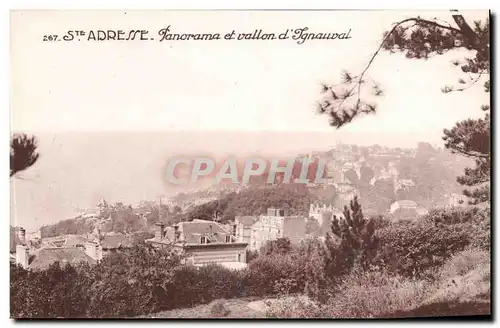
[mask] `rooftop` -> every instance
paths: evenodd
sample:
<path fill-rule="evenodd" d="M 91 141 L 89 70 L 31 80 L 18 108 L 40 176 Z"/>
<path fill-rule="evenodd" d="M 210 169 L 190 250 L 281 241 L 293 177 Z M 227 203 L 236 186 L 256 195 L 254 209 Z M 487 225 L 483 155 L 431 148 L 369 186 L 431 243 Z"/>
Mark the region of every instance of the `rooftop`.
<path fill-rule="evenodd" d="M 102 250 L 103 249 L 108 249 L 129 248 L 133 246 L 132 240 L 131 240 L 129 236 L 121 234 L 115 234 L 111 235 L 105 235 L 100 242 Z"/>
<path fill-rule="evenodd" d="M 42 269 L 46 269 L 53 263 L 58 262 L 62 265 L 63 264 L 75 264 L 83 262 L 86 262 L 90 264 L 95 264 L 96 261 L 79 249 L 74 247 L 46 247 L 39 250 L 31 261 L 29 267 L 36 270 Z"/>
<path fill-rule="evenodd" d="M 249 227 L 253 225 L 258 219 L 258 217 L 254 216 L 236 216 L 235 218 L 235 222 L 238 223 L 240 223 L 247 227 Z"/>

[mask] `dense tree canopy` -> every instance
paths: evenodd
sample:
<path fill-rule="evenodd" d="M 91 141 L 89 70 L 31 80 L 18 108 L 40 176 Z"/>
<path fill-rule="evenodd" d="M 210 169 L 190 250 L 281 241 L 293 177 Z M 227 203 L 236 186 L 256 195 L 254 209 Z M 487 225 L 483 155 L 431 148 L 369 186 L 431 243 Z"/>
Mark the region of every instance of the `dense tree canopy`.
<path fill-rule="evenodd" d="M 187 213 L 187 220 L 200 219 L 211 220 L 216 211 L 220 214 L 221 221 L 229 221 L 234 220 L 235 215 L 262 215 L 266 213 L 268 208 L 275 207 L 284 209 L 291 215 L 308 215 L 310 203 L 318 198 L 310 192 L 305 184 L 280 184 L 279 185 L 269 186 L 252 187 L 237 193 L 231 193 L 218 199 L 195 207 Z"/>

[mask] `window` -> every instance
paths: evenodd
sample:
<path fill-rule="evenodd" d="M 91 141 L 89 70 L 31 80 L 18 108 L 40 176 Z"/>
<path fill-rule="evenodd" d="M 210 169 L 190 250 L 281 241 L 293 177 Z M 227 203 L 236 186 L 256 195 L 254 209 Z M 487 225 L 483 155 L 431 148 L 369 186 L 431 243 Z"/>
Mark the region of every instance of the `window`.
<path fill-rule="evenodd" d="M 227 235 L 226 238 L 226 243 L 231 243 L 231 236 Z"/>
<path fill-rule="evenodd" d="M 200 243 L 202 244 L 206 244 L 206 237 L 202 236 L 201 238 L 200 236 Z"/>

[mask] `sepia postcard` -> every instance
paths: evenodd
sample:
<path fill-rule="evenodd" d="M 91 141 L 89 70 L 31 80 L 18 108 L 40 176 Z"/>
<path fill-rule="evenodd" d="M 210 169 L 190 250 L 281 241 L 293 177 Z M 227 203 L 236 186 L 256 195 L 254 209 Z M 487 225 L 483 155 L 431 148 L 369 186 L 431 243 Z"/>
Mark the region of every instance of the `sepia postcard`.
<path fill-rule="evenodd" d="M 486 10 L 401 11 L 397 10 L 11 10 L 10 17 L 11 96 L 10 171 L 10 315 L 14 319 L 87 319 L 116 318 L 169 319 L 308 319 L 453 318 L 491 319 L 490 11 Z"/>

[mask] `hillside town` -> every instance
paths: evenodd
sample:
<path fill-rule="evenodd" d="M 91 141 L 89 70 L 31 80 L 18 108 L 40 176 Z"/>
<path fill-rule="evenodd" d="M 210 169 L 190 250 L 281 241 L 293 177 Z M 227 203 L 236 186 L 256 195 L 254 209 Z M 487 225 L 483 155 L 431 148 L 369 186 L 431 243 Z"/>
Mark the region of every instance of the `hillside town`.
<path fill-rule="evenodd" d="M 172 197 L 162 203 L 143 201 L 134 207 L 118 204 L 122 211 L 130 210 L 132 216 L 126 220 L 134 221 L 132 225 L 116 229 L 116 223 L 107 203 L 103 198 L 96 208 L 81 209 L 76 217 L 65 221 L 73 221 L 87 228 L 84 234 L 59 234 L 44 227 L 34 233 L 28 233 L 21 227 L 17 228 L 16 243 L 11 246 L 11 260 L 28 269 L 44 269 L 56 261 L 67 263 L 86 262 L 93 265 L 111 253 L 123 251 L 131 247 L 137 239 L 158 247 L 169 245 L 189 256 L 187 262 L 198 265 L 215 262 L 230 268 L 245 268 L 247 251 L 258 252 L 268 242 L 286 237 L 295 245 L 314 235 L 321 237 L 320 228 L 313 232 L 309 226 L 321 227 L 330 224 L 333 218 L 342 219 L 344 209 L 355 196 L 363 202 L 368 195 L 367 190 L 378 193 L 387 192 L 386 186 L 392 189 L 389 193 L 396 197 L 381 211 L 371 213 L 390 217 L 394 220 L 415 220 L 428 214 L 431 207 L 418 193 L 416 186 L 420 177 L 415 173 L 413 178 L 408 178 L 415 169 L 404 166 L 404 160 L 415 163 L 416 156 L 426 156 L 425 161 L 439 162 L 445 170 L 457 170 L 460 165 L 457 158 L 424 144 L 418 149 L 394 149 L 377 146 L 367 147 L 339 144 L 328 152 L 317 152 L 302 156 L 327 160 L 327 176 L 332 184 L 325 186 L 308 185 L 308 189 L 314 191 L 318 189 L 325 189 L 328 197 L 315 198 L 304 211 L 290 214 L 293 208 L 268 207 L 253 215 L 235 212 L 233 217 L 223 219 L 219 209 L 213 210 L 203 219 L 189 217 L 189 213 L 212 203 L 220 203 L 221 198 L 231 193 L 239 194 L 250 187 L 212 187 Z M 466 206 L 466 198 L 449 187 L 440 201 L 433 195 L 434 206 Z M 380 202 L 385 196 L 377 194 L 376 201 Z M 267 184 L 253 188 L 271 188 Z M 136 233 L 143 234 L 138 239 Z M 447 181 L 451 187 L 454 182 Z"/>

